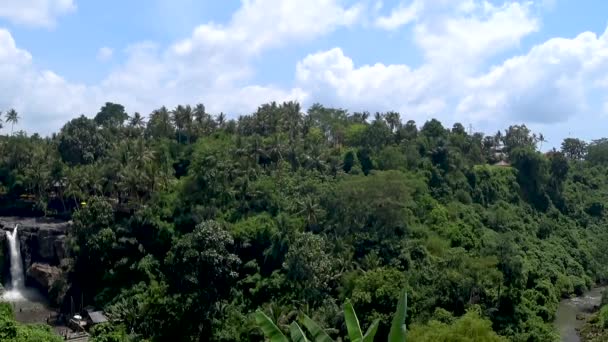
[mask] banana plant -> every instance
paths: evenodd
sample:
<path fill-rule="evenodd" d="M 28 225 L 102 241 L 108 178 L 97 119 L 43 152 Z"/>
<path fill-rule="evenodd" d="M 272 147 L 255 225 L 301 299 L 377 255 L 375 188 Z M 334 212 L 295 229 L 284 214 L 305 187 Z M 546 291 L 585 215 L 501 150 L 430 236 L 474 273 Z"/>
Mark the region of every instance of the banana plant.
<path fill-rule="evenodd" d="M 373 322 L 364 335 L 362 331 L 357 317 L 353 306 L 349 299 L 347 300 L 344 306 L 344 312 L 345 320 L 350 341 L 355 342 L 373 342 L 375 335 L 377 331 L 380 320 L 378 319 Z"/>
<path fill-rule="evenodd" d="M 300 327 L 296 322 L 292 322 L 289 328 L 290 330 L 290 335 L 293 342 L 309 342 L 309 341 L 305 334 Z"/>
<path fill-rule="evenodd" d="M 330 336 L 316 322 L 303 313 L 300 318 L 300 322 L 308 332 L 309 336 L 305 333 L 297 322 L 292 322 L 289 327 L 290 336 L 292 342 L 333 342 Z M 344 306 L 344 314 L 349 338 L 351 342 L 373 342 L 379 325 L 379 320 L 375 320 L 364 334 L 361 328 L 353 306 L 351 302 L 347 300 Z M 407 294 L 404 290 L 400 296 L 396 312 L 393 318 L 388 338 L 388 342 L 406 342 L 406 327 L 405 323 L 407 311 Z M 255 314 L 256 322 L 265 335 L 267 340 L 271 342 L 291 342 L 269 317 L 262 311 L 258 309 Z M 310 340 L 307 336 L 313 337 Z"/>
<path fill-rule="evenodd" d="M 275 323 L 262 310 L 257 310 L 255 314 L 256 322 L 266 337 L 271 342 L 289 342 L 289 340 Z M 317 342 L 334 342 L 325 331 L 315 322 L 311 318 L 304 314 L 302 314 L 301 322 L 313 338 L 312 341 Z M 300 326 L 297 322 L 292 322 L 289 327 L 291 341 L 296 342 L 309 342 L 309 340 Z"/>
<path fill-rule="evenodd" d="M 290 342 L 287 338 L 271 319 L 262 311 L 258 309 L 255 314 L 255 319 L 257 324 L 263 332 L 267 339 L 271 342 Z M 294 322 L 296 325 L 298 324 Z"/>
<path fill-rule="evenodd" d="M 388 342 L 402 342 L 406 341 L 406 326 L 405 322 L 407 313 L 407 293 L 404 289 L 402 292 L 398 303 L 396 312 L 393 318 L 388 338 Z"/>
<path fill-rule="evenodd" d="M 304 326 L 310 333 L 312 337 L 312 341 L 317 342 L 333 342 L 330 336 L 315 322 L 311 318 L 304 314 L 302 314 L 302 323 Z"/>

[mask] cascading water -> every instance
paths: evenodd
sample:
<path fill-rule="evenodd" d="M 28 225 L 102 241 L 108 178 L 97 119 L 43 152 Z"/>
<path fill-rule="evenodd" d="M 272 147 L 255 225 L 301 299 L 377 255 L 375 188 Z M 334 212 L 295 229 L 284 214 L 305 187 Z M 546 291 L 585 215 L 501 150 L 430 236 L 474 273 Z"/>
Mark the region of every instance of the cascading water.
<path fill-rule="evenodd" d="M 9 245 L 10 257 L 10 271 L 11 281 L 10 288 L 4 293 L 3 298 L 6 300 L 18 300 L 23 298 L 23 291 L 25 287 L 24 282 L 24 275 L 23 266 L 18 235 L 18 225 L 17 224 L 12 232 L 6 230 L 7 240 Z"/>

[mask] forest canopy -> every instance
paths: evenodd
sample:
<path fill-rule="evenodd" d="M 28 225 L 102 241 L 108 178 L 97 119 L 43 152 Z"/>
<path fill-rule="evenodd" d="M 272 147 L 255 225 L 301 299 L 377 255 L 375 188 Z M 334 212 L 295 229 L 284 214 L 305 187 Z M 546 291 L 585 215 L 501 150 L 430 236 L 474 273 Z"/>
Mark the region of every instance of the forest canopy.
<path fill-rule="evenodd" d="M 557 339 L 552 323 L 559 300 L 608 280 L 607 230 L 608 166 L 608 140 L 584 141 L 568 137 L 557 151 L 540 152 L 544 137 L 519 124 L 490 135 L 468 130 L 459 122 L 448 128 L 436 119 L 418 124 L 395 113 L 350 112 L 315 104 L 305 111 L 296 102 L 262 104 L 255 113 L 232 120 L 222 113 L 212 116 L 202 104 L 155 109 L 146 119 L 140 113 L 129 113 L 121 104 L 107 103 L 91 118 L 82 115 L 67 122 L 59 132 L 47 138 L 21 131 L 0 137 L 0 214 L 53 216 L 73 220 L 64 279 L 55 293 L 66 293 L 105 310 L 111 319 L 121 321 L 121 326 L 100 328 L 95 339 L 167 341 L 261 341 L 264 337 L 253 316 L 257 309 L 264 311 L 285 333 L 299 312 L 307 314 L 333 337 L 347 336 L 342 304 L 350 300 L 364 330 L 379 319 L 377 340 L 385 340 L 400 292 L 408 291 L 408 341 L 467 341 L 465 334 L 474 330 L 480 341 L 549 341 Z"/>

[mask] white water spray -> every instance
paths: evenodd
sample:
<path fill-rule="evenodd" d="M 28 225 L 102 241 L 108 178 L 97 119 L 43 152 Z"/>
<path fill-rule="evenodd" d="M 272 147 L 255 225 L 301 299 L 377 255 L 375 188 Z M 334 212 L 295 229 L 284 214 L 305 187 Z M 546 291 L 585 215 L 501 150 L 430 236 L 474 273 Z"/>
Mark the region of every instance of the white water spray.
<path fill-rule="evenodd" d="M 7 300 L 18 300 L 23 298 L 22 292 L 25 288 L 24 281 L 24 274 L 19 240 L 18 237 L 18 223 L 12 232 L 6 231 L 7 240 L 9 245 L 10 257 L 10 265 L 11 287 L 5 293 L 3 297 Z"/>

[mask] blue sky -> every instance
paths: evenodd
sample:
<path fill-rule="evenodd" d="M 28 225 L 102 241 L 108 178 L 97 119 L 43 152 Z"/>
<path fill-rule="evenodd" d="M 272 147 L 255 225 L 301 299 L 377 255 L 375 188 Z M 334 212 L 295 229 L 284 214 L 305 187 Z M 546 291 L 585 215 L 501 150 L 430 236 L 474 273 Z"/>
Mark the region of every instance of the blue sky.
<path fill-rule="evenodd" d="M 351 110 L 400 111 L 404 120 L 413 119 L 420 123 L 435 116 L 449 125 L 457 121 L 488 133 L 522 122 L 548 137 L 550 146 L 557 146 L 565 136 L 593 139 L 605 136 L 603 129 L 608 122 L 608 38 L 608 2 L 552 0 L 520 1 L 480 0 L 251 0 L 235 1 L 171 0 L 90 1 L 78 0 L 4 0 L 0 2 L 0 110 L 14 107 L 21 113 L 23 130 L 45 134 L 58 130 L 64 122 L 82 113 L 92 116 L 105 101 L 124 103 L 129 112 L 147 113 L 160 106 L 202 102 L 213 112 L 226 112 L 230 117 L 253 112 L 258 105 L 268 101 L 299 100 L 305 107 L 315 102 Z"/>

